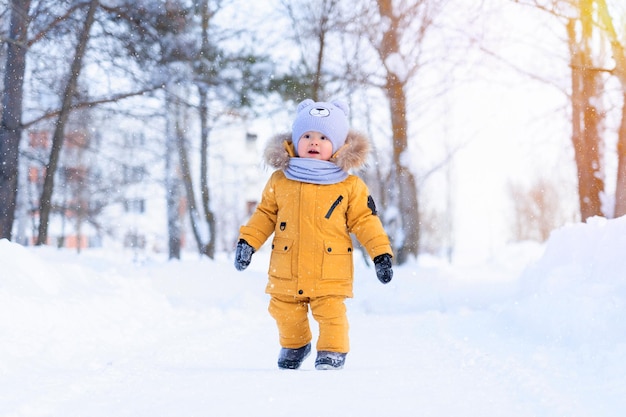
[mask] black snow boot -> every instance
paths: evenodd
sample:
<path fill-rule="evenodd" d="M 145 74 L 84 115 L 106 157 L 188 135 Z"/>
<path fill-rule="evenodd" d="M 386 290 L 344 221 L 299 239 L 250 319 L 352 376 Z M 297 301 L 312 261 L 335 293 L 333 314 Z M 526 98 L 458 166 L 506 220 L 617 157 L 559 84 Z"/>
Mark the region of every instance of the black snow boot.
<path fill-rule="evenodd" d="M 281 349 L 278 360 L 278 367 L 282 369 L 298 369 L 302 363 L 309 355 L 311 351 L 311 345 L 310 343 L 298 349 L 282 348 Z"/>
<path fill-rule="evenodd" d="M 347 353 L 334 352 L 326 351 L 319 351 L 315 363 L 315 368 L 318 370 L 339 370 L 343 368 L 345 361 Z"/>

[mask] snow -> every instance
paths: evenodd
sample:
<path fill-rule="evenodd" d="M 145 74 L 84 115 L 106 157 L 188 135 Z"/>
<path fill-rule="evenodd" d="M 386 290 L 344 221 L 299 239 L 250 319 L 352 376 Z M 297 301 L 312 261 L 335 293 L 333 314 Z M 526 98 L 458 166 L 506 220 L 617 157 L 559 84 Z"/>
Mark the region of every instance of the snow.
<path fill-rule="evenodd" d="M 398 79 L 401 83 L 405 83 L 408 81 L 410 69 L 407 66 L 405 58 L 398 53 L 392 53 L 387 57 L 385 61 L 385 65 L 389 72 L 393 73 Z"/>
<path fill-rule="evenodd" d="M 528 242 L 508 246 L 483 265 L 451 265 L 437 258 L 423 257 L 413 264 L 396 267 L 393 281 L 385 286 L 378 282 L 372 270 L 357 255 L 355 297 L 348 302 L 352 348 L 343 371 L 315 371 L 312 355 L 298 371 L 281 371 L 276 368 L 278 347 L 275 326 L 266 310 L 265 275 L 269 254 L 265 248 L 254 255 L 250 269 L 237 273 L 228 254 L 220 254 L 215 261 L 188 255 L 181 262 L 123 252 L 88 250 L 80 254 L 58 249 L 24 247 L 0 239 L 0 416 L 271 416 L 548 416 L 621 416 L 626 405 L 626 256 L 626 217 L 610 220 L 595 218 L 585 224 L 572 224 L 554 232 L 545 246 Z"/>

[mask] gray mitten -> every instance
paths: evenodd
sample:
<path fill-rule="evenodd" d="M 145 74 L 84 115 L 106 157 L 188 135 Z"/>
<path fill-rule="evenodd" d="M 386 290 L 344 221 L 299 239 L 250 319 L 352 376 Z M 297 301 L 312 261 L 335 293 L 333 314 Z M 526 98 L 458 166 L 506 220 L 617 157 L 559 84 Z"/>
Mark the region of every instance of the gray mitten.
<path fill-rule="evenodd" d="M 240 239 L 237 245 L 234 263 L 236 270 L 242 271 L 246 269 L 250 264 L 252 255 L 255 251 L 253 247 L 248 244 L 244 239 Z"/>
<path fill-rule="evenodd" d="M 373 259 L 375 266 L 377 277 L 384 285 L 390 282 L 393 276 L 393 273 L 391 259 L 391 255 L 387 254 L 384 254 L 377 256 Z"/>

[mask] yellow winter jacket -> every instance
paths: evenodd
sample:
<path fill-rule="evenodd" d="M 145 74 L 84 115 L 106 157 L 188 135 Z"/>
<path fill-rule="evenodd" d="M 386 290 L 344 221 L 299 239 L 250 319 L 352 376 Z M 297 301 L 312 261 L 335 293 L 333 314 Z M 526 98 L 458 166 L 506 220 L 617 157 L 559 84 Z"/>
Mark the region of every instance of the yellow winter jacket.
<path fill-rule="evenodd" d="M 265 187 L 261 201 L 246 225 L 241 227 L 239 238 L 245 240 L 257 251 L 273 233 L 271 258 L 268 272 L 269 280 L 266 289 L 268 294 L 289 295 L 313 298 L 328 295 L 353 296 L 353 245 L 350 233 L 354 234 L 372 258 L 385 253 L 393 255 L 389 240 L 376 213 L 376 208 L 365 184 L 358 176 L 350 175 L 342 182 L 326 185 L 313 184 L 289 180 L 279 168 L 272 175 Z M 346 170 L 364 163 L 369 148 L 367 140 L 364 136 L 351 131 L 345 145 L 335 155 L 332 161 Z M 265 159 L 273 167 L 284 168 L 294 154 L 289 135 L 282 135 L 273 139 L 265 153 Z"/>

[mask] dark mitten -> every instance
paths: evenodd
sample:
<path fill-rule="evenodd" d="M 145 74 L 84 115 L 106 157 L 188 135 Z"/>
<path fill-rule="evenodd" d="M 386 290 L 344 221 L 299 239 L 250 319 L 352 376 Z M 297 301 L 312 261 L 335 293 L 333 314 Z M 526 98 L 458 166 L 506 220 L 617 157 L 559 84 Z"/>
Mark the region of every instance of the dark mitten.
<path fill-rule="evenodd" d="M 393 276 L 393 273 L 391 259 L 391 255 L 387 254 L 384 254 L 377 256 L 373 259 L 375 266 L 377 277 L 384 285 L 390 282 Z"/>
<path fill-rule="evenodd" d="M 237 270 L 242 271 L 248 267 L 251 261 L 252 254 L 255 252 L 254 248 L 248 244 L 244 239 L 240 239 L 237 245 L 236 250 L 234 265 Z"/>

